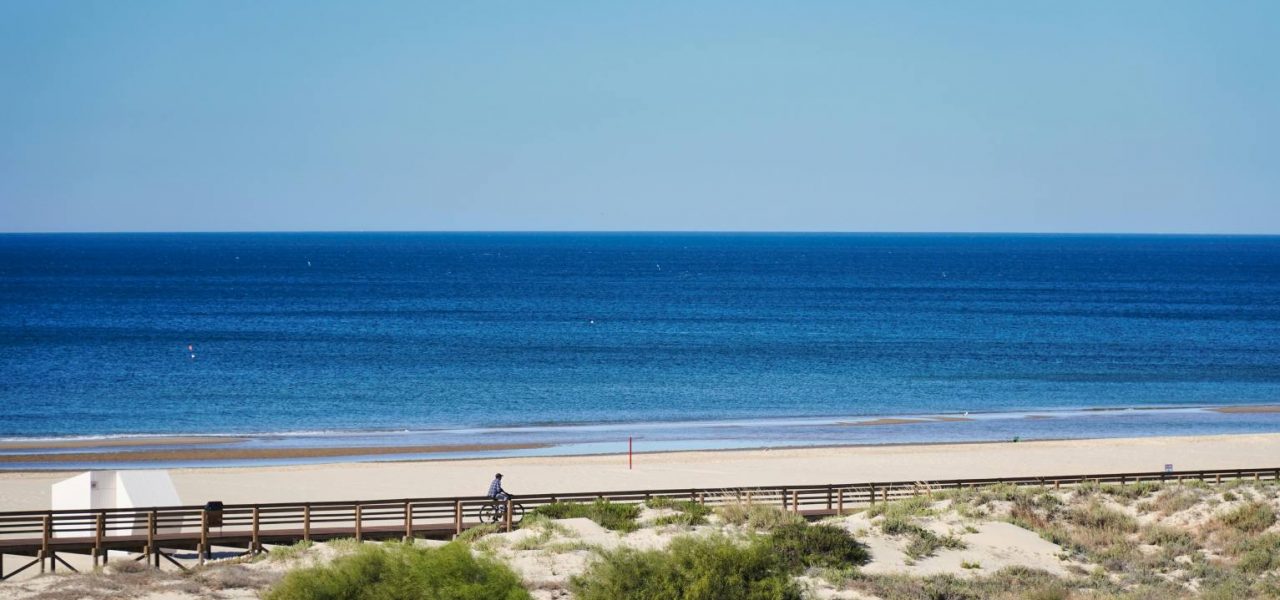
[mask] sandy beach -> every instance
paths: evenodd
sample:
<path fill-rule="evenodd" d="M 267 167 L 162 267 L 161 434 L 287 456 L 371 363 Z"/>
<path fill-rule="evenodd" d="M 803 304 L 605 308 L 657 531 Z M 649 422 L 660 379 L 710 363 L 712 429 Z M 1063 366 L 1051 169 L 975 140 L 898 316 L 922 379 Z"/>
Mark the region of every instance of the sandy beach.
<path fill-rule="evenodd" d="M 170 470 L 180 497 L 188 505 L 217 499 L 229 503 L 482 495 L 494 471 L 504 472 L 507 487 L 515 494 L 694 487 L 735 487 L 765 485 L 845 483 L 849 482 L 1146 471 L 1159 471 L 1168 463 L 1178 470 L 1280 466 L 1280 433 L 1225 436 L 1166 437 L 931 445 L 876 446 L 638 454 L 630 471 L 626 455 L 357 463 L 239 468 L 191 468 Z M 0 510 L 35 510 L 49 508 L 50 484 L 70 476 L 64 472 L 0 472 Z"/>

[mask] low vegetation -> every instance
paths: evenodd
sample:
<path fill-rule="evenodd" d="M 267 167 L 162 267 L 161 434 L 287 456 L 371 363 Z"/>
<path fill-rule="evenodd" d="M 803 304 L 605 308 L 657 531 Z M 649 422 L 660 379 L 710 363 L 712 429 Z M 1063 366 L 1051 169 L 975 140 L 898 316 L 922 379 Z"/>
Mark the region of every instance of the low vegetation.
<path fill-rule="evenodd" d="M 640 514 L 640 506 L 633 504 L 612 503 L 606 500 L 599 500 L 589 503 L 558 502 L 539 506 L 531 514 L 552 519 L 581 518 L 587 518 L 607 529 L 623 532 L 635 531 L 638 527 L 637 520 Z"/>
<path fill-rule="evenodd" d="M 1223 524 L 1242 532 L 1254 534 L 1264 531 L 1276 522 L 1276 516 L 1272 507 L 1266 503 L 1254 501 L 1239 506 L 1222 515 L 1219 519 Z"/>
<path fill-rule="evenodd" d="M 523 600 L 531 598 L 517 575 L 507 567 L 490 559 L 475 556 L 464 544 L 451 544 L 435 549 L 420 548 L 405 544 L 389 543 L 380 545 L 366 544 L 354 553 L 334 560 L 331 564 L 293 571 L 263 597 L 267 600 L 380 600 L 385 599 L 408 600 L 433 600 L 443 598 L 454 600 Z"/>
<path fill-rule="evenodd" d="M 806 522 L 803 518 L 790 512 L 784 511 L 777 506 L 761 504 L 749 504 L 733 502 L 716 506 L 714 513 L 726 524 L 745 527 L 754 531 L 769 531 L 786 525 Z"/>
<path fill-rule="evenodd" d="M 712 509 L 701 503 L 687 500 L 683 501 L 676 501 L 666 498 L 655 498 L 645 502 L 648 507 L 658 509 L 667 509 L 675 512 L 660 517 L 654 520 L 653 524 L 658 526 L 669 525 L 692 526 L 703 525 L 707 523 L 707 517 L 712 513 Z"/>
<path fill-rule="evenodd" d="M 855 539 L 845 529 L 829 524 L 810 525 L 801 523 L 790 523 L 774 529 L 766 541 L 782 563 L 793 570 L 800 570 L 817 567 L 838 568 L 864 565 L 869 561 L 870 555 L 866 546 Z"/>
<path fill-rule="evenodd" d="M 938 575 L 926 577 L 914 577 L 902 575 L 861 576 L 852 580 L 852 586 L 863 592 L 885 600 L 919 600 L 924 599 L 957 600 L 1066 600 L 1073 597 L 1070 588 L 1059 578 L 1046 572 L 1012 566 L 985 577 L 964 578 L 953 575 Z"/>
<path fill-rule="evenodd" d="M 768 543 L 758 542 L 743 545 L 722 535 L 704 538 L 684 537 L 674 539 L 666 551 L 639 551 L 627 548 L 605 553 L 581 575 L 572 579 L 571 588 L 578 600 L 796 600 L 802 598 L 800 588 L 792 578 L 790 569 Z"/>

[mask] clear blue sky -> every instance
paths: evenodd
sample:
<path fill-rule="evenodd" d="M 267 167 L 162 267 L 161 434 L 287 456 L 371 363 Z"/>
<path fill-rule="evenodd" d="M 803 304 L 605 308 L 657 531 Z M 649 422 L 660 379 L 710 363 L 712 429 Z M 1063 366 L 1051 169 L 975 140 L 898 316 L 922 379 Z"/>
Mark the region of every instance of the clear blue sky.
<path fill-rule="evenodd" d="M 1280 233 L 1280 1 L 915 2 L 330 2 L 6 0 L 0 3 L 0 231 L 373 230 L 646 230 L 1031 231 Z"/>

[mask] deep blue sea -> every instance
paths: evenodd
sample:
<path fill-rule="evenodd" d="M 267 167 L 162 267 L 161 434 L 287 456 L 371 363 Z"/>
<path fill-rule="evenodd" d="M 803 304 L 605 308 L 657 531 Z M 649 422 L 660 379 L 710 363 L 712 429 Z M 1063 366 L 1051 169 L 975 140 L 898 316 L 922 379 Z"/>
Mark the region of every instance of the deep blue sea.
<path fill-rule="evenodd" d="M 302 234 L 150 234 L 0 235 L 0 438 L 182 433 L 254 433 L 332 439 L 378 432 L 436 441 L 467 438 L 600 442 L 632 434 L 683 447 L 985 439 L 1007 436 L 1064 437 L 1280 430 L 1280 417 L 1265 414 L 1208 416 L 1202 410 L 1092 411 L 1081 409 L 1209 406 L 1280 403 L 1280 237 L 851 234 L 565 234 L 310 233 Z M 967 414 L 978 420 L 913 426 L 835 427 L 863 417 Z M 1060 418 L 1057 425 L 1024 418 L 1038 411 Z"/>

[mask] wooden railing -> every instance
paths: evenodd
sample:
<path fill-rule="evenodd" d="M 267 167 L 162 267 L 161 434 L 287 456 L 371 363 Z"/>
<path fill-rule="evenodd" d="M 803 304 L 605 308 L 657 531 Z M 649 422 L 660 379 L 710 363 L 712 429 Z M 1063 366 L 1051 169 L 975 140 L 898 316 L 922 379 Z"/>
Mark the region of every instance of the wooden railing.
<path fill-rule="evenodd" d="M 95 566 L 113 550 L 129 552 L 158 566 L 162 558 L 184 568 L 174 557 L 176 551 L 195 550 L 194 558 L 202 563 L 214 548 L 240 548 L 249 554 L 264 551 L 263 546 L 340 538 L 371 539 L 400 539 L 416 537 L 452 537 L 479 523 L 479 510 L 493 501 L 482 496 L 391 499 L 364 501 L 291 502 L 225 505 L 221 511 L 207 511 L 202 505 L 115 509 L 0 512 L 0 581 L 37 564 L 55 571 L 58 564 L 72 568 L 57 552 L 89 554 Z M 598 500 L 635 504 L 654 498 L 688 500 L 711 505 L 735 503 L 776 505 L 785 510 L 811 516 L 842 514 L 852 508 L 933 492 L 999 484 L 1054 487 L 1075 486 L 1088 482 L 1123 485 L 1144 482 L 1182 482 L 1188 480 L 1217 483 L 1227 480 L 1280 480 L 1280 468 L 985 478 L 732 488 L 695 488 L 524 495 L 517 499 L 527 510 L 555 502 L 590 502 Z M 4 573 L 3 554 L 35 557 L 11 573 Z"/>

